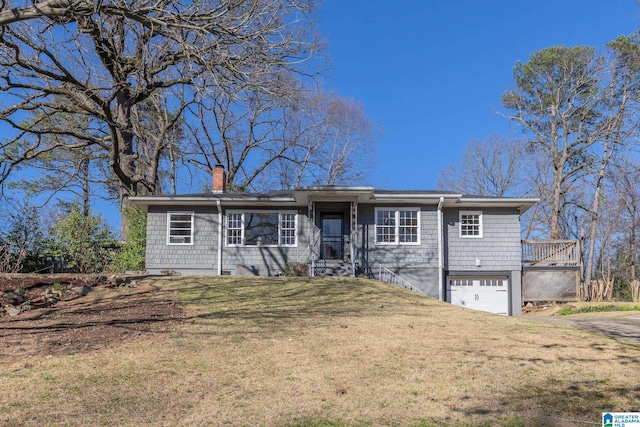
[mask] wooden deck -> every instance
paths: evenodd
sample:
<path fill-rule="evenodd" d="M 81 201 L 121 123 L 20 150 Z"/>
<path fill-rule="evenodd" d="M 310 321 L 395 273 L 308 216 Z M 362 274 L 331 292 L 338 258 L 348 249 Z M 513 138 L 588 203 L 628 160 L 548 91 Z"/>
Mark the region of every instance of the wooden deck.
<path fill-rule="evenodd" d="M 580 258 L 580 242 L 577 240 L 522 240 L 522 261 L 524 266 L 579 266 L 581 261 Z"/>

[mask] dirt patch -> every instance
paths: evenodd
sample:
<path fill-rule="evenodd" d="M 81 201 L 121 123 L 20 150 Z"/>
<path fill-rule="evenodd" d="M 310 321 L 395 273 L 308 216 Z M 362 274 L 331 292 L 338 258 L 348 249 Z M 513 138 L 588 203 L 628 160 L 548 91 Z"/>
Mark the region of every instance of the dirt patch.
<path fill-rule="evenodd" d="M 69 354 L 109 347 L 116 343 L 166 331 L 174 324 L 180 322 L 183 316 L 183 311 L 175 301 L 172 294 L 162 291 L 148 282 L 141 285 L 133 284 L 114 287 L 89 281 L 75 280 L 73 286 L 84 286 L 91 285 L 91 292 L 84 296 L 75 294 L 65 297 L 55 304 L 47 307 L 33 308 L 14 317 L 6 316 L 0 317 L 0 340 L 4 343 L 0 350 L 0 363 L 11 362 L 17 358 L 41 355 Z M 28 287 L 34 292 L 41 291 L 34 283 L 30 286 L 22 282 L 22 290 Z M 40 287 L 48 285 L 40 283 Z"/>
<path fill-rule="evenodd" d="M 529 303 L 522 308 L 521 315 L 532 316 L 555 316 L 559 313 L 562 308 L 567 306 L 567 304 L 550 302 L 544 303 L 534 303 L 536 304 Z"/>
<path fill-rule="evenodd" d="M 83 286 L 91 286 L 106 285 L 110 283 L 115 284 L 121 283 L 127 280 L 127 277 L 123 277 L 102 275 L 81 275 L 59 274 L 46 275 L 36 274 L 0 274 L 0 292 L 12 291 L 16 289 L 21 289 L 28 290 L 34 288 L 45 286 L 51 286 L 56 284 L 65 285 L 70 287 Z"/>

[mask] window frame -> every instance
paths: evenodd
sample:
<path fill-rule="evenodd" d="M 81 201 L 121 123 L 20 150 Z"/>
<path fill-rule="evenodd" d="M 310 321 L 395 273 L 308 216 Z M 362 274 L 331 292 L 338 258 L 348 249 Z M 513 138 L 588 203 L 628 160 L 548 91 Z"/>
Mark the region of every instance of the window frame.
<path fill-rule="evenodd" d="M 476 210 L 460 210 L 459 213 L 459 237 L 462 239 L 483 239 L 483 212 Z M 463 215 L 468 216 L 478 216 L 478 222 L 477 226 L 478 230 L 478 235 L 466 234 L 463 233 Z"/>
<path fill-rule="evenodd" d="M 298 233 L 299 229 L 298 212 L 291 210 L 286 210 L 282 211 L 276 210 L 254 209 L 234 209 L 232 210 L 227 210 L 224 215 L 225 227 L 225 245 L 228 247 L 244 247 L 248 248 L 271 247 L 298 247 Z M 250 245 L 246 245 L 245 234 L 245 213 L 262 214 L 277 214 L 278 219 L 277 244 Z M 229 217 L 232 215 L 240 215 L 240 225 L 241 235 L 240 237 L 241 243 L 229 243 Z M 294 225 L 293 231 L 294 233 L 294 244 L 283 244 L 283 230 L 291 230 L 291 228 L 283 228 L 283 215 L 293 215 Z M 232 229 L 236 230 L 239 228 L 234 228 Z"/>
<path fill-rule="evenodd" d="M 225 223 L 225 241 L 227 246 L 231 247 L 244 246 L 243 241 L 244 243 L 244 213 L 239 211 L 235 211 L 231 212 L 227 212 L 224 217 Z M 239 237 L 241 243 L 229 243 L 230 234 L 229 231 L 230 229 L 235 230 L 240 230 L 239 236 L 234 236 L 234 238 Z M 230 228 L 229 223 L 231 214 L 232 216 L 240 215 L 239 222 L 240 227 L 236 227 Z M 239 220 L 234 219 L 235 222 Z"/>
<path fill-rule="evenodd" d="M 375 245 L 386 246 L 416 246 L 421 245 L 421 207 L 374 207 L 374 235 Z M 400 224 L 400 212 L 417 212 L 416 218 L 417 224 L 415 227 L 416 229 L 416 242 L 400 242 L 400 229 L 408 226 Z M 379 227 L 394 227 L 394 241 L 390 242 L 378 241 L 378 231 Z M 392 226 L 378 224 L 378 211 L 390 211 L 394 212 L 394 220 L 395 224 Z M 409 227 L 414 228 L 414 225 Z"/>
<path fill-rule="evenodd" d="M 173 246 L 193 246 L 194 244 L 195 213 L 196 212 L 190 211 L 168 211 L 166 216 L 167 220 L 166 229 L 166 244 Z M 172 215 L 190 215 L 190 227 L 189 242 L 172 242 L 171 239 L 173 237 L 187 237 L 186 235 L 178 236 L 172 236 L 171 233 L 172 228 L 171 225 L 172 219 Z"/>
<path fill-rule="evenodd" d="M 284 211 L 282 212 L 278 212 L 279 217 L 278 226 L 278 247 L 297 247 L 298 239 L 298 216 L 297 212 L 289 211 Z M 283 230 L 293 230 L 293 243 L 286 244 L 282 243 L 283 241 Z M 283 227 L 283 215 L 293 215 L 293 228 L 289 227 Z M 292 236 L 287 236 L 285 237 L 289 238 Z M 290 219 L 286 220 L 290 222 Z"/>

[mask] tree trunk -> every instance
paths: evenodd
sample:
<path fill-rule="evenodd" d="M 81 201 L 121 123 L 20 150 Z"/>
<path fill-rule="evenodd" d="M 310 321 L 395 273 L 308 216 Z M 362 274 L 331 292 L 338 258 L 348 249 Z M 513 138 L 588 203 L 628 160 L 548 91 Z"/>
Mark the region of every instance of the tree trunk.
<path fill-rule="evenodd" d="M 86 157 L 81 160 L 80 171 L 82 178 L 82 191 L 83 211 L 83 215 L 88 218 L 90 214 L 90 176 L 89 178 L 90 170 L 90 159 L 87 153 Z"/>
<path fill-rule="evenodd" d="M 599 218 L 600 206 L 600 200 L 604 183 L 604 177 L 606 165 L 609 162 L 605 160 L 607 151 L 606 144 L 602 162 L 598 174 L 593 202 L 590 225 L 589 246 L 587 257 L 587 262 L 585 272 L 585 286 L 588 292 L 590 288 L 593 267 L 593 263 L 595 255 L 595 243 L 597 235 L 597 226 Z"/>
<path fill-rule="evenodd" d="M 554 171 L 553 194 L 551 210 L 550 237 L 552 239 L 559 239 L 560 237 L 559 225 L 561 208 L 562 186 L 562 166 L 554 166 Z"/>

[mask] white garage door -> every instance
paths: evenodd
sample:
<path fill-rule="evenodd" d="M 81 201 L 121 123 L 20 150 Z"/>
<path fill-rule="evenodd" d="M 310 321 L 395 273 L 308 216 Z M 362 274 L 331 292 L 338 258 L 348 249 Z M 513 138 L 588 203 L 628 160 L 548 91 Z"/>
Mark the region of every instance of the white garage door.
<path fill-rule="evenodd" d="M 468 308 L 504 315 L 508 315 L 508 277 L 447 277 L 447 300 L 452 304 Z"/>

